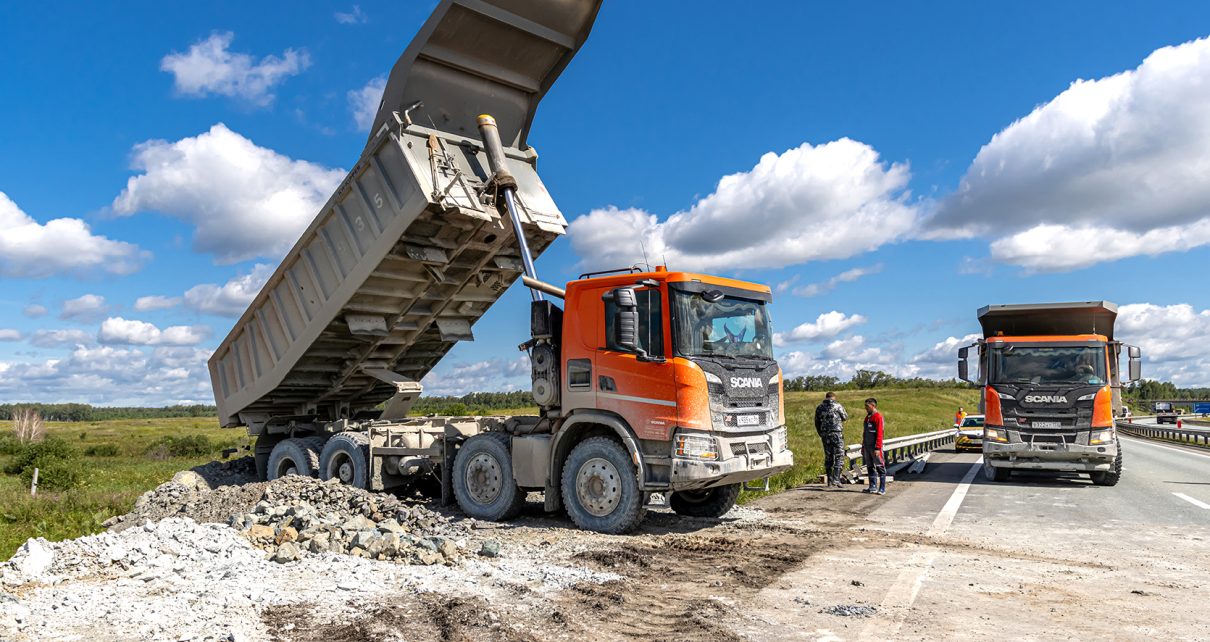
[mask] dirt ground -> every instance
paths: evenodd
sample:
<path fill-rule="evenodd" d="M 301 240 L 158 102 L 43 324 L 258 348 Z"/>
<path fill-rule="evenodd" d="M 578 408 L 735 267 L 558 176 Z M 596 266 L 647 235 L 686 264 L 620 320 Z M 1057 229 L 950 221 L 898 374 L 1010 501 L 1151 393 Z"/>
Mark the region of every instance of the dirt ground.
<path fill-rule="evenodd" d="M 1103 549 L 1090 550 L 1086 533 L 1038 542 L 1037 548 L 997 545 L 997 529 L 939 535 L 902 520 L 882 520 L 876 510 L 912 486 L 901 481 L 887 498 L 810 487 L 764 498 L 720 520 L 685 519 L 654 509 L 637 536 L 613 537 L 573 530 L 565 519 L 542 515 L 535 504 L 526 516 L 492 532 L 513 555 L 538 550 L 543 558 L 621 576 L 605 583 L 582 582 L 553 594 L 536 592 L 522 582 L 506 587 L 507 598 L 424 593 L 398 596 L 387 603 L 367 605 L 361 618 L 331 622 L 304 604 L 269 609 L 262 615 L 272 639 L 293 642 L 329 640 L 422 640 L 487 641 L 634 640 L 703 642 L 761 640 L 935 639 L 973 636 L 1021 639 L 1149 639 L 1159 634 L 1170 639 L 1210 639 L 1202 609 L 1206 561 L 1188 565 L 1165 563 L 1169 549 L 1130 553 L 1119 563 L 1103 564 Z M 927 568 L 917 586 L 897 587 L 903 576 L 914 577 L 913 568 Z M 1177 533 L 1151 534 L 1163 540 Z M 1185 539 L 1196 548 L 1206 542 Z"/>

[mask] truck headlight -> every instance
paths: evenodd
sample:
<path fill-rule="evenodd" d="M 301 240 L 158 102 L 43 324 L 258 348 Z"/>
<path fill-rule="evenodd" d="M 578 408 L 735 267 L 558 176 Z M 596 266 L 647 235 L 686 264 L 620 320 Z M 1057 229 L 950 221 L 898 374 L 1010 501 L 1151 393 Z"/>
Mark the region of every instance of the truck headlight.
<path fill-rule="evenodd" d="M 1079 397 L 1075 401 L 1089 401 L 1095 399 L 1097 392 L 1093 392 Z"/>
<path fill-rule="evenodd" d="M 1112 429 L 1094 430 L 1090 433 L 1089 445 L 1101 445 L 1113 443 L 1115 438 L 1115 430 L 1111 428 Z"/>
<path fill-rule="evenodd" d="M 721 378 L 709 372 L 703 371 L 704 377 L 708 383 L 722 384 Z"/>
<path fill-rule="evenodd" d="M 676 456 L 686 458 L 708 460 L 718 460 L 718 454 L 715 439 L 704 435 L 678 434 L 674 442 Z"/>
<path fill-rule="evenodd" d="M 782 452 L 788 449 L 788 435 L 786 427 L 781 427 L 771 432 L 772 447 L 774 452 Z"/>
<path fill-rule="evenodd" d="M 1003 429 L 991 428 L 985 428 L 984 439 L 988 441 L 1000 443 L 1008 443 L 1007 433 Z"/>

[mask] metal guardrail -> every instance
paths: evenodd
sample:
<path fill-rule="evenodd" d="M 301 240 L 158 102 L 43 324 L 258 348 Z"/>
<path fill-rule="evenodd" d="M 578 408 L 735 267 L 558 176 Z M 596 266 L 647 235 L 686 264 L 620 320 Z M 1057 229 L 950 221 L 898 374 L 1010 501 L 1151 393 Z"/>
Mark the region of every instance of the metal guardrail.
<path fill-rule="evenodd" d="M 1193 428 L 1179 428 L 1169 425 L 1145 424 L 1118 422 L 1117 429 L 1121 432 L 1128 435 L 1149 439 L 1167 441 L 1210 448 L 1210 430 Z"/>
<path fill-rule="evenodd" d="M 884 440 L 883 447 L 885 463 L 888 468 L 894 464 L 913 458 L 919 455 L 953 443 L 957 432 L 954 428 Z M 856 463 L 862 459 L 860 444 L 846 446 L 846 456 L 848 463 L 848 471 L 859 476 L 859 468 Z"/>

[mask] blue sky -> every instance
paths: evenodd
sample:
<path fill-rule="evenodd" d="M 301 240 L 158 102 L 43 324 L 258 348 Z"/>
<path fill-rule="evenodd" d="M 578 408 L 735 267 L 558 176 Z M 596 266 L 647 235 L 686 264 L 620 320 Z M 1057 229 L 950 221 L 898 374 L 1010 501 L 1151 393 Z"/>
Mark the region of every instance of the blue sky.
<path fill-rule="evenodd" d="M 572 228 L 537 264 L 546 280 L 565 281 L 585 269 L 636 260 L 635 230 L 677 269 L 703 269 L 769 284 L 779 290 L 773 311 L 783 368 L 790 374 L 828 373 L 846 378 L 860 366 L 908 375 L 950 376 L 955 346 L 976 329 L 975 308 L 988 303 L 1107 299 L 1123 304 L 1122 337 L 1144 347 L 1147 374 L 1187 385 L 1210 385 L 1210 297 L 1203 286 L 1210 261 L 1210 114 L 1209 6 L 1202 3 L 1030 3 L 1016 5 L 784 3 L 646 3 L 606 0 L 587 44 L 542 103 L 529 139 L 542 155 L 538 169 Z M 366 133 L 356 118 L 435 2 L 332 4 L 213 3 L 164 9 L 163 3 L 3 4 L 0 17 L 0 399 L 153 404 L 211 400 L 204 360 L 363 147 Z M 525 293 L 514 289 L 474 328 L 478 341 L 458 346 L 425 385 L 438 394 L 522 387 L 526 384 L 514 345 L 526 334 Z"/>

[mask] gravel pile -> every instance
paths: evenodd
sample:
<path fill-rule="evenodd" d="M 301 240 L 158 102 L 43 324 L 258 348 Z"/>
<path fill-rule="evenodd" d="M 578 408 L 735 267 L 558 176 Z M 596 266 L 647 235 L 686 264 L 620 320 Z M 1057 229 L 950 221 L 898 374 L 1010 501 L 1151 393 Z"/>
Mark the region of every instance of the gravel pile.
<path fill-rule="evenodd" d="M 232 516 L 228 522 L 258 547 L 270 552 L 274 561 L 285 563 L 313 554 L 338 553 L 375 559 L 427 565 L 456 562 L 461 556 L 460 548 L 465 547 L 466 528 L 422 506 L 409 506 L 389 495 L 375 494 L 345 485 L 334 479 L 324 482 L 309 477 L 289 476 L 270 483 L 265 487 L 262 499 L 248 512 Z"/>
<path fill-rule="evenodd" d="M 873 616 L 877 611 L 876 607 L 852 604 L 841 604 L 820 609 L 820 613 L 843 617 L 856 617 L 861 618 Z"/>
<path fill-rule="evenodd" d="M 265 494 L 268 483 L 251 483 L 240 485 L 222 485 L 212 489 L 203 476 L 193 471 L 183 471 L 176 474 L 171 481 L 165 483 L 139 497 L 130 513 L 107 520 L 103 525 L 111 531 L 120 532 L 133 526 L 137 526 L 149 521 L 157 521 L 171 517 L 187 517 L 199 523 L 229 523 L 233 515 L 249 512 Z"/>

